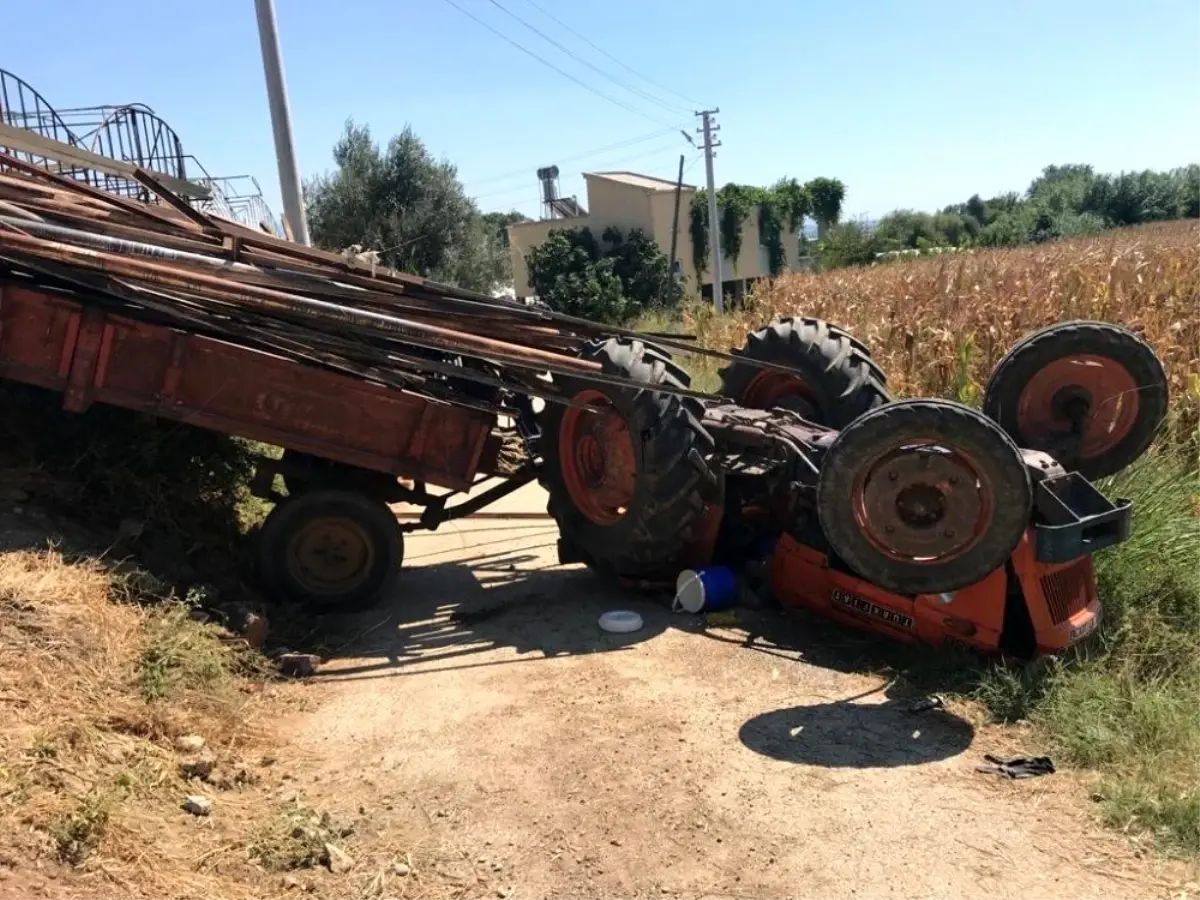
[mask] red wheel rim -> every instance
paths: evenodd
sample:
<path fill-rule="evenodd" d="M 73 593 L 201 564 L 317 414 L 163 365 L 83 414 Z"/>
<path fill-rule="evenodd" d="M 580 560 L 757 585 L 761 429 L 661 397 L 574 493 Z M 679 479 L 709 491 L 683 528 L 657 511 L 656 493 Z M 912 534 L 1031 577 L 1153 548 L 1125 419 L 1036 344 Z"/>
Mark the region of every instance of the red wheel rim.
<path fill-rule="evenodd" d="M 561 422 L 559 440 L 559 464 L 566 490 L 578 511 L 597 525 L 612 525 L 622 518 L 633 498 L 636 486 L 636 458 L 632 433 L 625 419 L 616 409 L 609 398 L 599 391 L 587 390 L 576 395 L 572 400 L 595 411 L 569 406 Z"/>
<path fill-rule="evenodd" d="M 780 407 L 793 409 L 803 415 L 812 416 L 816 415 L 819 409 L 815 394 L 806 380 L 801 376 L 780 371 L 762 370 L 748 384 L 740 401 L 743 406 L 756 409 L 769 409 Z"/>
<path fill-rule="evenodd" d="M 923 565 L 943 564 L 967 554 L 985 535 L 993 514 L 994 502 L 992 490 L 970 455 L 944 447 L 933 440 L 917 440 L 887 451 L 870 464 L 855 481 L 852 490 L 852 512 L 857 526 L 876 550 L 899 562 Z"/>
<path fill-rule="evenodd" d="M 1073 409 L 1083 418 L 1079 459 L 1092 459 L 1112 449 L 1131 433 L 1137 422 L 1140 404 L 1137 384 L 1126 368 L 1111 358 L 1094 355 L 1078 355 L 1053 361 L 1037 372 L 1027 383 L 1018 400 L 1016 414 L 1018 431 L 1027 442 L 1047 441 L 1056 435 L 1070 432 L 1073 424 L 1071 413 Z"/>

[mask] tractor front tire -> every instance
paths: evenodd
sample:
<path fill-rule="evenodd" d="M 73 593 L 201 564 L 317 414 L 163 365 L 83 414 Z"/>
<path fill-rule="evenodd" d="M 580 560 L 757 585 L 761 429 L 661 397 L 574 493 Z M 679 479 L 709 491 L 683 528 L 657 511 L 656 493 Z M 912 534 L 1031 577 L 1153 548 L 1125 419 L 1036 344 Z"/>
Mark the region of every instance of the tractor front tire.
<path fill-rule="evenodd" d="M 618 338 L 587 343 L 580 352 L 582 358 L 600 363 L 604 374 L 643 383 L 643 388 L 617 386 L 555 376 L 565 398 L 570 398 L 577 406 L 548 402 L 542 414 L 542 483 L 549 495 L 548 513 L 559 525 L 563 561 L 580 560 L 607 577 L 652 578 L 671 574 L 709 500 L 719 493 L 719 479 L 706 462 L 714 443 L 701 424 L 703 409 L 697 400 L 652 390 L 656 386 L 686 388 L 689 376 L 661 350 L 637 340 Z"/>
<path fill-rule="evenodd" d="M 904 594 L 954 592 L 975 583 L 1005 564 L 1030 524 L 1033 498 L 1031 481 L 1020 452 L 1009 436 L 989 418 L 970 408 L 950 401 L 914 400 L 893 403 L 866 413 L 838 434 L 822 461 L 817 490 L 817 511 L 822 530 L 834 552 L 860 577 L 884 589 Z"/>
<path fill-rule="evenodd" d="M 810 421 L 836 429 L 843 428 L 864 412 L 890 402 L 884 373 L 872 359 L 866 346 L 838 327 L 816 318 L 787 317 L 775 320 L 749 335 L 743 348 L 733 351 L 734 361 L 720 371 L 720 393 L 742 406 L 759 409 L 781 407 L 793 410 Z M 768 363 L 791 368 L 790 372 L 752 366 L 742 360 Z"/>

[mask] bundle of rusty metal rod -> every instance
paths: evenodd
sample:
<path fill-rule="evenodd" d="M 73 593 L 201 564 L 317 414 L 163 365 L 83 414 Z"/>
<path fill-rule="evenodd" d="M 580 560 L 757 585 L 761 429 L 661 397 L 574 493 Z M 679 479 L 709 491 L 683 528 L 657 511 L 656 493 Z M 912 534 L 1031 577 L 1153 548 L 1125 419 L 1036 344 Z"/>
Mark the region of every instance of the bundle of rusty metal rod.
<path fill-rule="evenodd" d="M 143 203 L 105 193 L 0 153 L 0 278 L 8 270 L 66 286 L 88 302 L 118 306 L 123 315 L 152 319 L 384 383 L 476 406 L 483 401 L 480 392 L 462 388 L 469 383 L 561 401 L 546 373 L 600 383 L 627 384 L 576 353 L 585 341 L 632 332 L 379 268 L 372 270 L 352 258 L 299 245 L 196 210 L 140 169 L 136 176 L 160 202 Z M 685 341 L 656 335 L 653 342 L 678 350 L 728 359 L 726 354 L 699 348 Z"/>

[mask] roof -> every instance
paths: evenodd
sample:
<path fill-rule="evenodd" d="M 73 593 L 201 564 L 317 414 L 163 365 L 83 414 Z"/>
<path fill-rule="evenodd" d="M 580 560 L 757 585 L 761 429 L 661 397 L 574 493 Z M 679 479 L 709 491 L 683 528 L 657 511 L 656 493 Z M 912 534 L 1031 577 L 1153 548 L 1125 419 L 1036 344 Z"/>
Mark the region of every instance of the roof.
<path fill-rule="evenodd" d="M 585 177 L 596 177 L 653 191 L 674 191 L 677 182 L 626 171 L 614 171 L 612 172 L 600 172 L 584 173 Z M 684 183 L 682 187 L 691 190 L 695 190 L 695 186 Z"/>

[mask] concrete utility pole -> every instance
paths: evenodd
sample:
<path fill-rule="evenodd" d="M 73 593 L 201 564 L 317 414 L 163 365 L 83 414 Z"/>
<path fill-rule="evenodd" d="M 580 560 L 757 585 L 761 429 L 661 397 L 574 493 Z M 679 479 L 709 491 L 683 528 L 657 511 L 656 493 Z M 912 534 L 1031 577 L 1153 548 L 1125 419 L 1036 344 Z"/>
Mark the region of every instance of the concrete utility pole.
<path fill-rule="evenodd" d="M 290 118 L 282 65 L 273 0 L 255 0 L 258 27 L 278 165 L 281 191 L 285 215 L 295 241 L 307 245 L 311 243 L 303 204 L 301 184 L 294 151 Z"/>
<path fill-rule="evenodd" d="M 721 262 L 720 233 L 713 163 L 714 151 L 721 144 L 712 140 L 713 133 L 720 130 L 720 125 L 713 125 L 711 117 L 719 112 L 719 108 L 694 113 L 702 118 L 702 128 L 697 130 L 703 135 L 708 195 L 709 219 L 709 240 L 712 252 L 713 296 L 714 309 L 718 313 L 724 313 L 723 295 L 723 280 Z"/>

